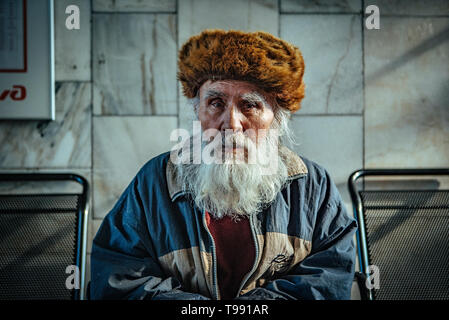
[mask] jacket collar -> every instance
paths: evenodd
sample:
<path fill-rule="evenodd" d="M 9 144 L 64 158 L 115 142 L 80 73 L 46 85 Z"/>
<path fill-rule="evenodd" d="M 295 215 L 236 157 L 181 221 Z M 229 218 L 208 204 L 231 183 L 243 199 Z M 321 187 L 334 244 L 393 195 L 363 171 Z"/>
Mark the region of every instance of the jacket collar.
<path fill-rule="evenodd" d="M 292 180 L 300 176 L 307 175 L 308 171 L 307 167 L 301 158 L 295 153 L 285 146 L 280 146 L 279 151 L 281 156 L 284 160 L 287 165 L 288 173 L 289 180 Z M 171 161 L 169 156 L 166 168 L 166 174 L 167 184 L 169 195 L 172 201 L 176 200 L 177 197 L 189 192 L 183 190 L 181 185 L 177 182 L 175 166 Z M 176 150 L 171 152 L 176 152 Z"/>

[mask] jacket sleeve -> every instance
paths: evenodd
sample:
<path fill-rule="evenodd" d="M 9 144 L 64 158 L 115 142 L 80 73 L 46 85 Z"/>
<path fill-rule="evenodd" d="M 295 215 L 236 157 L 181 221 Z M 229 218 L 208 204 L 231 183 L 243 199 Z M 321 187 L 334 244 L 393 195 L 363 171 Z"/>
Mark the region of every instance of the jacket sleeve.
<path fill-rule="evenodd" d="M 136 176 L 132 181 L 113 208 L 105 218 L 93 241 L 91 257 L 91 276 L 90 291 L 91 299 L 144 299 L 163 300 L 167 299 L 198 300 L 209 299 L 201 295 L 183 291 L 180 282 L 175 278 L 166 276 L 160 266 L 151 240 L 149 236 L 141 198 L 138 191 L 138 180 Z"/>
<path fill-rule="evenodd" d="M 267 283 L 262 287 L 253 290 L 238 298 L 243 299 L 296 299 L 319 300 L 323 299 L 346 300 L 350 299 L 355 265 L 355 248 L 353 237 L 357 227 L 356 221 L 349 216 L 337 188 L 326 171 L 324 169 L 325 175 L 321 187 L 316 189 L 316 194 L 320 196 L 315 206 L 316 210 L 312 239 L 312 246 L 310 254 L 287 274 Z"/>

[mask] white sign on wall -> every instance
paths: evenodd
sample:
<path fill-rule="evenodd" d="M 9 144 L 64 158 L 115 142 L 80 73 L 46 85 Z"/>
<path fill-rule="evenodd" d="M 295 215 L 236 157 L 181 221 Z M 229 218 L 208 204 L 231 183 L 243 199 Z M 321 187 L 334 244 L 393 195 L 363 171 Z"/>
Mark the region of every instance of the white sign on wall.
<path fill-rule="evenodd" d="M 42 119 L 55 120 L 54 94 L 54 57 L 53 0 L 0 0 L 0 119 Z"/>

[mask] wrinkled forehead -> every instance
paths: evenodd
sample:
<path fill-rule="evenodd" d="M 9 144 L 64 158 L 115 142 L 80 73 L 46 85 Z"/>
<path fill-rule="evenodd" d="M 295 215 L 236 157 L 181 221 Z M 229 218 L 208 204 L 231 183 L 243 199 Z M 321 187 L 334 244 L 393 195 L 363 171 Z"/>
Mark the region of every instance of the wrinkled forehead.
<path fill-rule="evenodd" d="M 217 97 L 217 98 L 228 99 L 236 99 L 245 100 L 251 102 L 257 102 L 265 104 L 268 104 L 269 100 L 268 94 L 266 93 L 257 86 L 249 82 L 236 80 L 225 80 L 213 81 L 209 80 L 200 87 L 200 99 L 204 100 Z"/>

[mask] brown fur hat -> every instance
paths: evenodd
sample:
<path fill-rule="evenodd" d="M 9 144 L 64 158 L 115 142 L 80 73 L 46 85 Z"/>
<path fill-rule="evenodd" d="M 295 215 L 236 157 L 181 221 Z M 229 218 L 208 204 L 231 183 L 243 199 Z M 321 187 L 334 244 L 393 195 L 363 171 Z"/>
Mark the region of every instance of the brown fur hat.
<path fill-rule="evenodd" d="M 305 86 L 303 81 L 304 63 L 301 53 L 297 47 L 266 32 L 252 32 L 248 33 L 234 30 L 227 31 L 221 30 L 206 30 L 198 35 L 192 37 L 184 44 L 179 53 L 178 70 L 178 78 L 182 84 L 184 95 L 189 98 L 195 97 L 202 84 L 208 80 L 224 80 L 228 79 L 248 81 L 255 84 L 268 93 L 274 95 L 279 106 L 294 112 L 300 108 L 300 102 L 303 98 Z"/>

